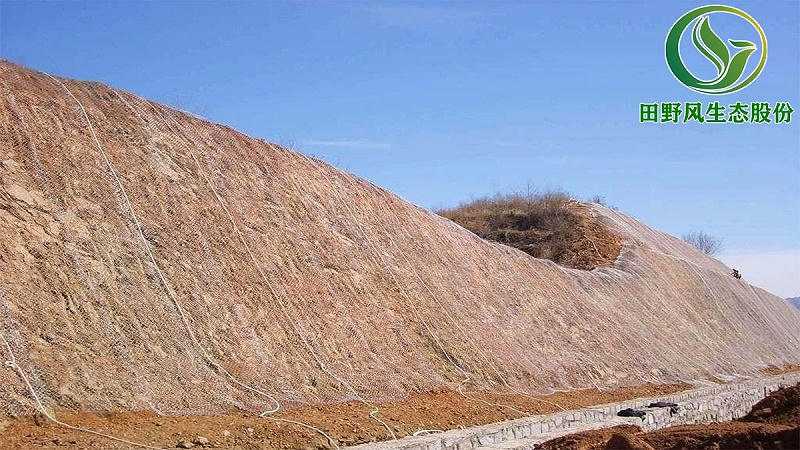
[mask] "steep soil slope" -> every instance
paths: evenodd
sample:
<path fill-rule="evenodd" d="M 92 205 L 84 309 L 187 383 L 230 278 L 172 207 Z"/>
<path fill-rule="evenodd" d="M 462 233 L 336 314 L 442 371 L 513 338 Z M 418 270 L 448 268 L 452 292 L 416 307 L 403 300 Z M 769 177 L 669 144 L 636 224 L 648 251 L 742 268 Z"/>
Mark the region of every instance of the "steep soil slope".
<path fill-rule="evenodd" d="M 625 242 L 615 266 L 587 271 L 566 268 L 481 239 L 458 226 L 351 175 L 300 154 L 99 84 L 56 79 L 3 62 L 0 66 L 0 334 L 0 358 L 15 362 L 0 369 L 0 415 L 34 413 L 35 405 L 22 373 L 46 406 L 97 411 L 151 410 L 167 413 L 202 413 L 240 408 L 258 412 L 283 406 L 351 400 L 386 401 L 441 387 L 455 388 L 466 378 L 462 390 L 539 394 L 589 387 L 659 383 L 730 374 L 754 374 L 764 366 L 800 363 L 800 315 L 788 303 L 728 275 L 728 268 L 677 240 L 619 213 L 594 204 L 590 212 Z"/>

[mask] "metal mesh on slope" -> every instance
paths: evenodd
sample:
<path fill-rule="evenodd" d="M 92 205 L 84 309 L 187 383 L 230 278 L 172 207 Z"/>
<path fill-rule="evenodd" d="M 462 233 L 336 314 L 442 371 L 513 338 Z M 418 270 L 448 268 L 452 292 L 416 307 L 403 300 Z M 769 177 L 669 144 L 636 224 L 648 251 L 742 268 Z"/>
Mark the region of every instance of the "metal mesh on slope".
<path fill-rule="evenodd" d="M 152 409 L 162 413 L 211 413 L 237 407 L 260 412 L 270 407 L 268 400 L 234 384 L 205 358 L 204 352 L 243 383 L 263 390 L 287 405 L 362 399 L 375 403 L 442 386 L 456 387 L 468 373 L 467 393 L 482 390 L 539 395 L 559 390 L 696 379 L 716 375 L 750 374 L 767 365 L 800 361 L 800 317 L 775 297 L 728 276 L 724 265 L 623 215 L 598 206 L 593 211 L 627 242 L 615 266 L 590 272 L 567 269 L 482 240 L 459 227 L 352 176 L 287 150 L 102 86 L 64 81 L 83 105 L 129 199 L 129 207 L 74 104 L 48 79 L 3 65 L 0 116 L 2 131 L 2 234 L 3 258 L 0 328 L 47 405 L 103 411 Z M 15 373 L 0 369 L 0 414 L 31 413 L 34 406 Z M 188 318 L 192 334 L 165 289 L 145 247 L 150 250 Z M 146 243 L 138 236 L 131 213 L 138 215 Z"/>

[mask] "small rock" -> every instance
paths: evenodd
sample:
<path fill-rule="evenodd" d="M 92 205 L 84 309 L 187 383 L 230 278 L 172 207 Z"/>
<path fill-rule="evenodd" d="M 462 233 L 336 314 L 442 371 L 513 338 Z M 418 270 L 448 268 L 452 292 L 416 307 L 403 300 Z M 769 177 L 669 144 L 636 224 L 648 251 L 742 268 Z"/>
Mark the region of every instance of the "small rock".
<path fill-rule="evenodd" d="M 176 446 L 176 448 L 180 448 L 187 449 L 195 447 L 193 446 L 195 445 L 191 442 L 186 440 L 181 440 Z"/>
<path fill-rule="evenodd" d="M 222 434 L 224 437 L 228 437 L 232 434 L 231 433 L 230 431 L 226 429 L 227 430 L 223 430 Z"/>
<path fill-rule="evenodd" d="M 198 436 L 194 438 L 192 442 L 197 445 L 204 446 L 210 444 L 210 443 L 209 439 L 203 436 Z"/>
<path fill-rule="evenodd" d="M 254 429 L 249 427 L 245 429 L 245 434 L 249 435 L 247 436 L 252 436 L 254 433 Z"/>

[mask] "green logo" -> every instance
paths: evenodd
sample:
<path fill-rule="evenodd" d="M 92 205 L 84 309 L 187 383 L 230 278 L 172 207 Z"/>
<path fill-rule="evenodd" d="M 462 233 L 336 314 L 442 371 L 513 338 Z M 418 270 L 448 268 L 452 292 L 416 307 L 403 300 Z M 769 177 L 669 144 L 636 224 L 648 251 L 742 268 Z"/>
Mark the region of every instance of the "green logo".
<path fill-rule="evenodd" d="M 690 11 L 677 20 L 668 33 L 665 44 L 665 56 L 668 67 L 677 80 L 689 88 L 698 92 L 711 95 L 721 95 L 731 93 L 742 89 L 754 81 L 762 71 L 767 61 L 767 40 L 762 28 L 752 17 L 740 10 L 729 6 L 719 5 L 708 5 Z M 752 73 L 743 78 L 748 61 L 752 54 L 760 47 L 750 41 L 727 39 L 734 51 L 732 56 L 727 45 L 711 28 L 709 16 L 715 13 L 731 14 L 745 20 L 756 29 L 760 37 L 761 57 Z M 687 68 L 680 54 L 680 44 L 684 31 L 694 22 L 691 33 L 693 46 L 713 64 L 717 72 L 717 76 L 710 80 L 701 80 L 694 76 Z"/>

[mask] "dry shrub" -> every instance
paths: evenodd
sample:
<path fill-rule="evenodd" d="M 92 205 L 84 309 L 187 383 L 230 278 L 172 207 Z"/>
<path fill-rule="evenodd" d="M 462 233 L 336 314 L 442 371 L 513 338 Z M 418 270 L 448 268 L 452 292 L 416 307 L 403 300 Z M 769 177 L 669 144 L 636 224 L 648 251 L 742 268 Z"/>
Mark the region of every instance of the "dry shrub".
<path fill-rule="evenodd" d="M 536 258 L 548 259 L 568 267 L 590 270 L 599 265 L 612 264 L 619 251 L 618 239 L 605 228 L 596 223 L 583 205 L 571 199 L 569 194 L 560 190 L 539 192 L 529 190 L 507 194 L 498 194 L 469 201 L 451 209 L 437 210 L 438 214 L 455 222 L 484 239 L 504 244 L 519 249 Z M 600 248 L 609 248 L 609 239 L 614 248 L 604 253 Z M 597 238 L 604 242 L 598 246 Z"/>

